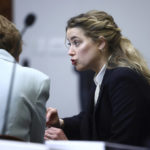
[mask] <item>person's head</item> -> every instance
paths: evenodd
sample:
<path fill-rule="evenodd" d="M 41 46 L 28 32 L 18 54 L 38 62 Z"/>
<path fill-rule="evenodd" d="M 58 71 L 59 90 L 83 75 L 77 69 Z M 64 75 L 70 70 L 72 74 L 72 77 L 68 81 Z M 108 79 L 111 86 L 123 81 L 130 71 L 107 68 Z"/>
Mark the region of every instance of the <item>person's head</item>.
<path fill-rule="evenodd" d="M 113 18 L 105 12 L 101 11 L 90 11 L 84 14 L 81 14 L 72 18 L 68 21 L 66 29 L 67 35 L 67 39 L 69 40 L 69 44 L 71 44 L 69 50 L 69 55 L 72 56 L 72 60 L 78 70 L 92 69 L 97 72 L 98 71 L 99 71 L 103 64 L 106 64 L 109 56 L 110 56 L 115 49 L 115 47 L 119 44 L 121 35 L 120 30 L 116 24 L 115 23 Z"/>
<path fill-rule="evenodd" d="M 13 23 L 6 18 L 4 16 L 0 15 L 0 47 L 1 49 L 5 49 L 7 51 L 18 61 L 20 53 L 21 53 L 22 49 L 22 44 L 20 32 L 18 31 Z"/>
<path fill-rule="evenodd" d="M 103 64 L 106 64 L 107 68 L 112 69 L 116 67 L 128 67 L 137 71 L 141 73 L 148 79 L 150 84 L 150 72 L 146 63 L 142 56 L 140 54 L 134 47 L 131 42 L 127 38 L 123 37 L 120 30 L 114 21 L 113 17 L 106 13 L 106 12 L 94 10 L 86 13 L 81 14 L 77 16 L 70 18 L 67 23 L 66 30 L 67 39 L 69 42 L 70 47 L 69 48 L 69 52 L 68 52 L 71 57 L 71 58 L 73 65 L 75 65 L 76 69 L 80 71 L 83 70 L 91 69 L 97 72 L 100 70 Z"/>

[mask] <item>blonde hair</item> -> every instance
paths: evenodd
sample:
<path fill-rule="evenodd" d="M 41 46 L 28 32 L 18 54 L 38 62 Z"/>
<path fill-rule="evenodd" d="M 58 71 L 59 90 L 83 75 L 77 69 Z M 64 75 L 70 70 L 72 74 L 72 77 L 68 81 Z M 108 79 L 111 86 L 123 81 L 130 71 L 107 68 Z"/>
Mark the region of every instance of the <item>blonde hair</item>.
<path fill-rule="evenodd" d="M 22 49 L 22 44 L 20 32 L 18 31 L 13 23 L 6 18 L 4 16 L 0 15 L 0 48 L 7 50 L 10 54 L 16 58 L 18 58 L 20 53 L 21 53 Z"/>
<path fill-rule="evenodd" d="M 90 37 L 93 41 L 97 42 L 98 41 L 100 36 L 103 36 L 106 40 L 108 44 L 108 52 L 110 56 L 110 58 L 107 63 L 107 68 L 112 69 L 118 67 L 127 67 L 137 71 L 137 72 L 142 74 L 148 81 L 150 84 L 150 71 L 148 68 L 147 64 L 142 56 L 137 49 L 136 50 L 130 40 L 122 36 L 121 31 L 118 27 L 116 23 L 114 21 L 113 17 L 107 14 L 106 12 L 102 11 L 93 10 L 86 13 L 73 17 L 72 18 L 68 20 L 66 30 L 69 28 L 77 27 L 82 28 L 86 36 Z"/>

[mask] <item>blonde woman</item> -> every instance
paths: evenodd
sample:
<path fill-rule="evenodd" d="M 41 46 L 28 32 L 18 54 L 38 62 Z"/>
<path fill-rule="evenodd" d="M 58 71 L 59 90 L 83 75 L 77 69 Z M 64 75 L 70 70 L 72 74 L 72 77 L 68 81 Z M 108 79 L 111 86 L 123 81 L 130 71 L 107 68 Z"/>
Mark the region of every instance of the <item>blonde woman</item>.
<path fill-rule="evenodd" d="M 85 112 L 82 112 L 78 115 L 69 118 L 59 119 L 58 114 L 56 109 L 50 108 L 47 111 L 47 123 L 49 127 L 45 133 L 45 139 L 61 139 L 65 140 L 69 139 L 76 140 L 92 140 L 105 141 L 135 145 L 144 145 L 148 140 L 150 133 L 150 118 L 149 120 L 150 109 L 149 105 L 150 101 L 150 72 L 145 61 L 128 39 L 122 36 L 121 31 L 114 21 L 114 18 L 105 12 L 95 10 L 73 17 L 68 21 L 66 29 L 66 35 L 69 48 L 68 53 L 71 57 L 71 61 L 72 63 L 78 71 L 89 70 L 93 70 L 95 73 L 94 82 L 95 80 L 96 89 L 94 86 L 91 90 L 90 102 Z M 55 128 L 57 126 L 61 127 L 62 129 Z"/>

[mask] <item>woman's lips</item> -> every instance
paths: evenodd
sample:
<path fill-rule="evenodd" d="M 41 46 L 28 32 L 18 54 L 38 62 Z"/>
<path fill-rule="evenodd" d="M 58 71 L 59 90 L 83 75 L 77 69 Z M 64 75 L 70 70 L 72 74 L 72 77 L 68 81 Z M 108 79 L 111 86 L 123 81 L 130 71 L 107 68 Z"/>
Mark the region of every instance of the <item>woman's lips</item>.
<path fill-rule="evenodd" d="M 71 59 L 72 65 L 76 65 L 77 61 L 76 63 L 76 60 Z"/>

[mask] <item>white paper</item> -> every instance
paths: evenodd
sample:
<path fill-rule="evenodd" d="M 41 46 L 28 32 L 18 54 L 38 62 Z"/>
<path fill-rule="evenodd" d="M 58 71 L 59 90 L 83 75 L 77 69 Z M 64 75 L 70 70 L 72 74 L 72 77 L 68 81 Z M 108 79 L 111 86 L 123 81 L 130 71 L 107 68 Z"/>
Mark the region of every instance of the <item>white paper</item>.
<path fill-rule="evenodd" d="M 47 145 L 49 149 L 50 147 L 50 150 L 105 150 L 105 143 L 103 142 L 99 142 L 83 141 L 58 141 L 48 140 L 50 141 L 46 141 L 45 144 L 46 145 Z"/>
<path fill-rule="evenodd" d="M 0 150 L 50 150 L 46 145 L 42 144 L 38 144 L 26 142 L 21 142 L 6 140 L 0 140 Z"/>

